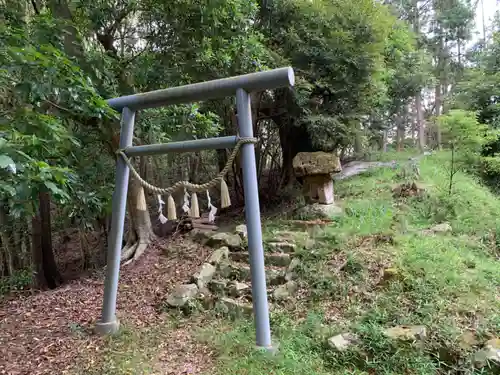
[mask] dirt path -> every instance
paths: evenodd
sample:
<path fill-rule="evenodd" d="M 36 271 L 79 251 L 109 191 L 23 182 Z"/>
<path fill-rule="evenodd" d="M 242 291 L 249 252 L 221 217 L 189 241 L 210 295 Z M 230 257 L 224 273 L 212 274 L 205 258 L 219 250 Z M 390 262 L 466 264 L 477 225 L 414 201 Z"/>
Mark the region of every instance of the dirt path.
<path fill-rule="evenodd" d="M 32 296 L 18 298 L 3 302 L 0 306 L 0 374 L 18 375 L 55 374 L 75 374 L 75 363 L 93 363 L 99 361 L 105 346 L 104 339 L 92 334 L 92 329 L 100 313 L 103 290 L 103 272 L 98 272 L 93 277 L 74 281 L 56 290 L 38 293 Z M 177 241 L 173 243 L 160 242 L 150 249 L 148 254 L 132 265 L 122 268 L 117 308 L 120 321 L 125 326 L 139 329 L 150 327 L 161 322 L 165 317 L 157 310 L 158 303 L 173 286 L 193 274 L 209 253 L 205 249 L 189 242 Z M 190 330 L 183 327 L 168 333 L 171 339 L 165 340 L 161 350 L 165 353 L 158 353 L 159 367 L 168 368 L 167 374 L 181 374 L 186 367 L 192 368 L 190 374 L 196 374 L 210 365 L 210 358 L 206 357 L 208 350 L 195 343 L 189 334 Z M 165 254 L 165 246 L 176 251 Z"/>
<path fill-rule="evenodd" d="M 389 162 L 382 162 L 376 161 L 372 162 L 368 161 L 352 161 L 342 165 L 342 171 L 334 175 L 333 178 L 335 180 L 341 180 L 355 176 L 363 173 L 369 170 L 374 168 L 387 167 L 391 167 L 391 168 L 400 166 L 402 162 L 397 162 L 393 161 Z M 410 158 L 407 162 L 416 161 L 427 155 L 425 154 L 420 154 Z"/>
<path fill-rule="evenodd" d="M 356 161 L 352 161 L 342 166 L 342 171 L 334 176 L 334 180 L 342 180 L 354 176 L 358 175 L 365 172 L 370 169 L 374 168 L 383 167 L 390 167 L 394 164 L 391 162 L 378 162 Z"/>

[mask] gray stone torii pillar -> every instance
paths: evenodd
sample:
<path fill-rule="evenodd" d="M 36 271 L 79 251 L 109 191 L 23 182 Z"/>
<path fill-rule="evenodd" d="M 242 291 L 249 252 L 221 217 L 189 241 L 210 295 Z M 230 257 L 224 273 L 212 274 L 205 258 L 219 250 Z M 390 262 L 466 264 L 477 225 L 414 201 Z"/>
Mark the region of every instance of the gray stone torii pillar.
<path fill-rule="evenodd" d="M 107 101 L 109 106 L 122 113 L 121 122 L 120 147 L 128 157 L 161 154 L 172 152 L 189 152 L 207 149 L 218 149 L 234 147 L 239 137 L 222 137 L 152 145 L 132 146 L 135 114 L 137 110 L 175 104 L 219 98 L 236 95 L 239 135 L 243 137 L 253 137 L 253 126 L 249 93 L 253 91 L 261 91 L 283 87 L 290 87 L 294 85 L 294 74 L 291 67 L 282 68 L 200 83 L 115 98 Z M 241 158 L 242 164 L 250 263 L 252 282 L 252 296 L 256 330 L 256 346 L 272 349 L 264 261 L 259 200 L 254 147 L 250 144 L 244 144 L 241 149 Z M 129 169 L 122 159 L 118 157 L 113 198 L 112 219 L 109 242 L 107 266 L 101 319 L 96 323 L 96 331 L 102 334 L 112 334 L 120 328 L 116 313 L 116 308 L 119 273 L 129 174 Z"/>

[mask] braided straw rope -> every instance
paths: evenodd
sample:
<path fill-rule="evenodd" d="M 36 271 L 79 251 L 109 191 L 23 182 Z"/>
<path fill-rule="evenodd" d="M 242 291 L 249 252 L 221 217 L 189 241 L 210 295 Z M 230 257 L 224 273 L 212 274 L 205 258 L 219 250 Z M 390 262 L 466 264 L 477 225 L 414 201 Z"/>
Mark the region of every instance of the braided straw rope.
<path fill-rule="evenodd" d="M 128 158 L 123 150 L 118 150 L 117 153 L 124 161 L 129 168 L 133 176 L 140 184 L 143 188 L 157 194 L 168 195 L 183 187 L 192 192 L 201 192 L 217 185 L 225 177 L 232 165 L 242 145 L 247 144 L 256 144 L 258 139 L 251 137 L 241 137 L 236 144 L 225 166 L 217 176 L 208 182 L 201 184 L 194 184 L 188 181 L 179 181 L 167 188 L 161 188 L 153 185 L 144 180 L 133 166 L 129 158 Z"/>

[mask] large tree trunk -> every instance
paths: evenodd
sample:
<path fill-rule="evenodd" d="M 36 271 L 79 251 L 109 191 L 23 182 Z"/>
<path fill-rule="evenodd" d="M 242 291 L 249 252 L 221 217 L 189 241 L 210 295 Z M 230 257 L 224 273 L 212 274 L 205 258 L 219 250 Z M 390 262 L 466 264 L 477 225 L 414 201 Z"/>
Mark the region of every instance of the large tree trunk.
<path fill-rule="evenodd" d="M 129 185 L 127 200 L 129 219 L 129 228 L 127 238 L 127 242 L 122 252 L 122 260 L 137 260 L 144 252 L 155 237 L 153 230 L 151 221 L 147 206 L 145 194 L 143 187 L 134 179 L 131 179 Z"/>
<path fill-rule="evenodd" d="M 305 126 L 296 126 L 290 123 L 290 119 L 281 124 L 278 124 L 279 128 L 280 144 L 282 152 L 282 158 L 283 162 L 282 167 L 282 176 L 281 187 L 294 181 L 293 162 L 293 158 L 300 152 L 313 152 L 318 150 L 313 147 L 310 137 Z"/>
<path fill-rule="evenodd" d="M 438 32 L 440 35 L 439 39 L 439 43 L 437 55 L 437 72 L 438 76 L 437 83 L 435 89 L 435 116 L 436 118 L 441 115 L 444 93 L 446 88 L 443 86 L 443 82 L 446 82 L 445 74 L 444 70 L 446 66 L 445 55 L 445 45 L 444 38 L 441 27 L 438 27 Z M 441 149 L 441 130 L 438 121 L 436 120 L 434 125 L 435 127 L 436 140 L 438 149 Z"/>
<path fill-rule="evenodd" d="M 153 236 L 151 222 L 147 210 L 144 191 L 141 186 L 132 183 L 132 178 L 129 185 L 128 204 L 128 210 L 130 223 L 127 244 L 123 250 L 122 255 L 123 259 L 136 259 L 145 251 Z M 50 0 L 49 7 L 56 16 L 69 22 L 64 31 L 65 50 L 69 55 L 79 59 L 83 54 L 83 49 L 81 39 L 76 28 L 71 25 L 72 19 L 71 9 L 68 5 L 68 0 Z M 100 31 L 97 25 L 95 32 L 96 38 L 109 55 L 113 57 L 119 62 L 121 62 L 116 50 L 114 43 L 114 31 L 117 24 L 108 29 Z M 134 93 L 133 76 L 125 67 L 117 72 L 117 78 L 120 94 L 130 94 Z M 111 130 L 103 128 L 102 139 L 104 143 L 110 145 L 110 150 L 113 156 L 119 146 L 118 141 L 118 135 Z M 87 74 L 93 74 L 92 69 L 88 69 Z"/>
<path fill-rule="evenodd" d="M 434 121 L 435 133 L 436 141 L 438 149 L 440 149 L 441 145 L 441 133 L 437 119 L 437 117 L 441 115 L 442 99 L 441 82 L 438 82 L 435 87 L 435 114 L 436 120 Z"/>
<path fill-rule="evenodd" d="M 388 138 L 388 130 L 384 128 L 382 138 L 382 143 L 381 150 L 385 153 L 387 152 Z"/>
<path fill-rule="evenodd" d="M 12 245 L 12 241 L 11 237 L 13 225 L 9 225 L 9 219 L 3 201 L 0 204 L 0 252 L 3 253 L 0 259 L 5 262 L 6 274 L 8 276 L 12 276 L 15 270 L 14 261 L 14 248 Z M 5 266 L 2 262 L 1 267 Z"/>
<path fill-rule="evenodd" d="M 425 137 L 424 118 L 422 104 L 422 96 L 420 88 L 415 96 L 416 123 L 417 130 L 418 134 L 418 143 L 420 151 L 423 152 L 425 148 Z M 413 29 L 418 39 L 418 45 L 417 47 L 421 48 L 420 37 L 420 23 L 419 0 L 412 0 L 412 21 Z"/>
<path fill-rule="evenodd" d="M 398 152 L 402 151 L 404 147 L 405 133 L 405 114 L 403 109 L 400 114 L 399 112 L 396 117 L 396 130 L 397 146 L 397 150 Z"/>
<path fill-rule="evenodd" d="M 418 145 L 421 152 L 425 151 L 426 142 L 424 122 L 424 117 L 423 113 L 422 104 L 421 92 L 418 92 L 415 98 L 416 121 L 416 125 L 418 134 Z"/>
<path fill-rule="evenodd" d="M 363 135 L 363 131 L 361 128 L 361 124 L 359 121 L 356 127 L 356 131 L 354 141 L 354 151 L 355 155 L 360 156 L 362 155 L 363 151 L 363 141 L 362 143 Z"/>
<path fill-rule="evenodd" d="M 36 274 L 36 280 L 39 288 L 47 287 L 53 289 L 62 284 L 62 278 L 57 267 L 52 247 L 51 226 L 50 199 L 50 194 L 43 191 L 39 193 L 39 213 L 35 214 L 32 220 L 32 247 L 34 267 Z"/>

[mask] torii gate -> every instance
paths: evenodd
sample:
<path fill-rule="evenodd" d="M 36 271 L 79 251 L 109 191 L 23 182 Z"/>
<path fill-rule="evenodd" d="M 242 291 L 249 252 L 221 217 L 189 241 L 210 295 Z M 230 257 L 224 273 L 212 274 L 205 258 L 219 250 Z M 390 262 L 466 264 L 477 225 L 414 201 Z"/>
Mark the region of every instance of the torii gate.
<path fill-rule="evenodd" d="M 121 113 L 120 148 L 127 157 L 164 154 L 171 152 L 189 152 L 207 149 L 221 149 L 234 147 L 240 138 L 253 138 L 250 92 L 294 86 L 294 73 L 291 67 L 276 69 L 177 87 L 120 97 L 107 100 L 108 105 Z M 225 97 L 231 95 L 236 95 L 237 113 L 239 136 L 228 136 L 178 142 L 137 146 L 132 146 L 135 114 L 138 110 L 156 107 Z M 241 157 L 245 203 L 245 214 L 248 233 L 248 242 L 251 276 L 253 309 L 255 317 L 256 333 L 256 346 L 272 350 L 265 271 L 255 154 L 253 144 L 242 144 L 241 149 Z M 115 187 L 112 203 L 112 219 L 109 240 L 107 266 L 101 319 L 96 323 L 96 331 L 102 334 L 110 334 L 119 330 L 119 323 L 116 316 L 116 305 L 121 254 L 121 249 L 126 211 L 126 202 L 130 169 L 122 158 L 117 158 L 116 166 Z"/>

